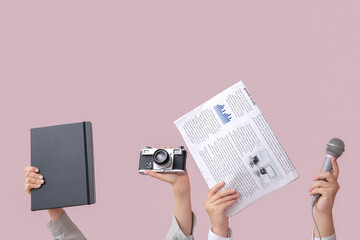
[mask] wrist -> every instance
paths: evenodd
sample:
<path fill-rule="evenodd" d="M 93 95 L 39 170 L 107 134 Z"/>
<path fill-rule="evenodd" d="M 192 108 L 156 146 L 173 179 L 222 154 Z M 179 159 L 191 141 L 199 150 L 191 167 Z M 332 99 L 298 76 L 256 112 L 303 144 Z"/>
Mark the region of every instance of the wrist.
<path fill-rule="evenodd" d="M 323 210 L 320 211 L 320 210 L 316 208 L 315 211 L 315 213 L 317 216 L 325 218 L 332 217 L 332 207 L 331 209 Z"/>
<path fill-rule="evenodd" d="M 190 194 L 190 183 L 188 182 L 178 182 L 171 185 L 173 186 L 174 194 L 177 195 L 185 195 Z"/>
<path fill-rule="evenodd" d="M 211 228 L 211 231 L 218 236 L 225 237 L 223 238 L 228 238 L 228 228 L 230 227 L 226 226 L 214 226 L 214 224 Z"/>
<path fill-rule="evenodd" d="M 333 235 L 335 232 L 335 230 L 333 220 L 332 212 L 318 212 L 320 211 L 316 212 L 315 219 L 317 224 L 320 231 L 321 236 L 325 237 Z M 316 228 L 314 225 L 314 231 L 315 237 L 319 238 L 318 233 Z"/>
<path fill-rule="evenodd" d="M 58 208 L 54 209 L 48 209 L 48 213 L 52 222 L 53 222 L 61 216 L 64 212 L 63 208 Z"/>

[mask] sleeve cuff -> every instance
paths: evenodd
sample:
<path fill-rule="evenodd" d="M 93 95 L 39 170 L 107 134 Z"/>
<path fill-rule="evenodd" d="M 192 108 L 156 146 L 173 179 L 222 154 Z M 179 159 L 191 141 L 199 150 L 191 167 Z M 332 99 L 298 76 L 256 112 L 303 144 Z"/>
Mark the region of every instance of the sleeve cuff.
<path fill-rule="evenodd" d="M 232 231 L 229 227 L 228 229 L 228 233 L 227 236 L 228 236 L 227 238 L 219 236 L 212 232 L 211 228 L 209 229 L 208 240 L 231 240 L 232 238 Z"/>
<path fill-rule="evenodd" d="M 321 239 L 323 240 L 336 240 L 336 233 L 333 234 L 333 235 L 326 237 L 322 237 Z M 318 238 L 314 237 L 314 233 L 312 233 L 312 240 L 321 240 L 319 239 L 321 238 Z"/>
<path fill-rule="evenodd" d="M 166 240 L 171 240 L 175 239 L 180 240 L 193 240 L 193 234 L 194 228 L 196 224 L 197 219 L 195 214 L 192 211 L 192 224 L 191 235 L 185 236 L 185 235 L 181 230 L 175 217 L 174 215 L 173 218 L 172 224 L 170 228 L 166 237 Z"/>
<path fill-rule="evenodd" d="M 50 232 L 56 240 L 66 240 L 64 239 L 71 240 L 86 240 L 86 238 L 72 221 L 69 217 L 65 211 L 64 211 L 62 215 L 54 221 L 50 221 L 47 225 L 48 228 Z"/>
<path fill-rule="evenodd" d="M 48 224 L 47 222 L 47 226 L 52 235 L 55 236 L 59 235 L 66 231 L 73 223 L 65 211 L 64 210 L 63 214 L 54 221 L 55 222 L 51 221 Z"/>

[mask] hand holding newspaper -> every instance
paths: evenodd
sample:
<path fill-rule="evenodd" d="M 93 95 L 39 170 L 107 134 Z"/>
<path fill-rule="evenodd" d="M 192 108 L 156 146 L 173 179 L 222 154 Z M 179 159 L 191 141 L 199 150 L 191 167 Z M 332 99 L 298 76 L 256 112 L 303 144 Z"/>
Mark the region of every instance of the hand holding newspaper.
<path fill-rule="evenodd" d="M 227 209 L 226 216 L 233 216 L 252 203 L 296 179 L 298 175 L 293 165 L 269 126 L 267 122 L 246 88 L 242 81 L 240 81 L 177 120 L 175 123 L 210 189 L 221 180 L 226 182 L 225 189 L 234 188 L 240 194 L 238 202 Z"/>

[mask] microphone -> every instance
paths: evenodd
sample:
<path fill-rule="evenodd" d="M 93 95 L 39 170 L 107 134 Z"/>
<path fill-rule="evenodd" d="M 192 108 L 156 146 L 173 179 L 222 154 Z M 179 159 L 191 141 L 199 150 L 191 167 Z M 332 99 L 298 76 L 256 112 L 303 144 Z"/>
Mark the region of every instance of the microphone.
<path fill-rule="evenodd" d="M 342 155 L 345 150 L 344 142 L 341 139 L 337 138 L 332 138 L 327 144 L 326 150 L 326 154 L 324 162 L 322 167 L 321 172 L 331 172 L 332 170 L 332 165 L 331 160 L 333 159 L 337 160 L 336 159 Z M 312 206 L 313 208 L 315 204 L 318 199 L 319 199 L 320 195 L 321 194 L 315 194 L 312 201 Z"/>

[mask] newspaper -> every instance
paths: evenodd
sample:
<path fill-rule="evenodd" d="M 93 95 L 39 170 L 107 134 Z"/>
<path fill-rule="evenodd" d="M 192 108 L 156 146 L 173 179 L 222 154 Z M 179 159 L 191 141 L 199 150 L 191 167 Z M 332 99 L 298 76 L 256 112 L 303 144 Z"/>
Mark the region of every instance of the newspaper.
<path fill-rule="evenodd" d="M 187 146 L 209 187 L 210 188 L 222 181 L 226 183 L 223 189 L 235 188 L 240 195 L 238 201 L 226 210 L 226 216 L 233 216 L 254 202 L 272 192 L 286 185 L 297 178 L 298 174 L 292 163 L 279 142 L 244 84 L 240 81 L 177 120 L 175 124 L 183 137 Z"/>

